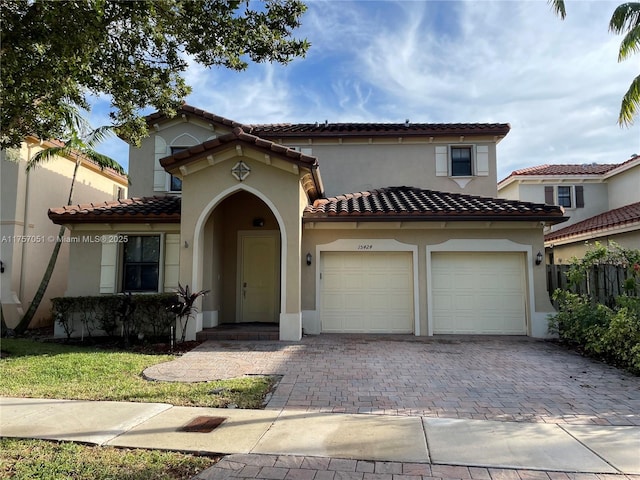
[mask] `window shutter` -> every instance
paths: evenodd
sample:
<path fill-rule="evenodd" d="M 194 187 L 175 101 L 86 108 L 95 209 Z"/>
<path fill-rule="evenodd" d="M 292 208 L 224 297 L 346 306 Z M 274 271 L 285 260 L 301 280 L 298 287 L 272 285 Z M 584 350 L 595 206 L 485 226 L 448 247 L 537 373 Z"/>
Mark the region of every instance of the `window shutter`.
<path fill-rule="evenodd" d="M 448 146 L 435 146 L 436 171 L 436 176 L 448 176 L 448 157 L 447 153 L 448 151 Z"/>
<path fill-rule="evenodd" d="M 489 176 L 489 147 L 485 145 L 480 145 L 476 147 L 476 175 L 481 176 Z"/>
<path fill-rule="evenodd" d="M 576 186 L 575 188 L 576 202 L 576 207 L 579 208 L 584 208 L 584 193 L 583 186 Z"/>
<path fill-rule="evenodd" d="M 551 205 L 555 204 L 554 199 L 554 187 L 552 186 L 545 186 L 545 203 Z"/>
<path fill-rule="evenodd" d="M 168 174 L 160 164 L 159 160 L 168 155 L 166 143 L 162 137 L 156 135 L 155 138 L 154 172 L 154 182 L 153 191 L 167 191 L 167 182 Z"/>
<path fill-rule="evenodd" d="M 164 274 L 163 288 L 165 292 L 170 292 L 174 291 L 178 288 L 179 274 L 180 246 L 180 234 L 166 234 L 165 237 Z"/>
<path fill-rule="evenodd" d="M 116 279 L 118 251 L 118 244 L 114 242 L 110 243 L 105 241 L 102 244 L 100 271 L 100 285 L 99 290 L 101 294 L 111 294 L 116 293 Z"/>

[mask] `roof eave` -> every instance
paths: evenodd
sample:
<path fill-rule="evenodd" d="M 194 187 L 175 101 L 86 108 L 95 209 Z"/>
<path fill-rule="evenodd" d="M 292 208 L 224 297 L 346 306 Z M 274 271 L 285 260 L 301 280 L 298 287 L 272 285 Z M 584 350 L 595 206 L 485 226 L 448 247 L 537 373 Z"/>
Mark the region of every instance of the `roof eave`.
<path fill-rule="evenodd" d="M 133 215 L 129 216 L 123 215 L 106 215 L 76 214 L 70 215 L 49 213 L 48 216 L 53 223 L 59 225 L 86 224 L 148 224 L 171 223 L 180 223 L 181 219 L 180 215 L 154 216 L 139 216 Z"/>
<path fill-rule="evenodd" d="M 544 222 L 550 224 L 557 224 L 567 221 L 570 217 L 563 217 L 543 215 L 488 215 L 484 216 L 462 215 L 432 215 L 428 216 L 422 215 L 380 215 L 376 214 L 368 215 L 325 215 L 317 216 L 313 214 L 303 216 L 303 223 L 318 222 L 395 222 L 399 221 L 406 222 L 467 222 L 471 221 L 478 222 L 496 221 L 501 222 L 511 222 L 515 221 L 520 222 Z"/>

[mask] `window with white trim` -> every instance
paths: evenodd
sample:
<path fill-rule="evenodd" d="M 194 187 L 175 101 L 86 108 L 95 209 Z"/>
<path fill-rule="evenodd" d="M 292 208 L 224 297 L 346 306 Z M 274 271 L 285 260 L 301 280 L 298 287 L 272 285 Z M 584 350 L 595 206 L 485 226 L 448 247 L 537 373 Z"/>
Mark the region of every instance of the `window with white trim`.
<path fill-rule="evenodd" d="M 451 158 L 451 176 L 473 176 L 473 165 L 472 146 L 453 146 L 450 148 Z"/>
<path fill-rule="evenodd" d="M 437 145 L 435 148 L 436 172 L 436 176 L 462 177 L 489 176 L 489 145 L 457 144 L 452 145 Z"/>
<path fill-rule="evenodd" d="M 584 187 L 581 185 L 559 185 L 557 186 L 545 186 L 545 203 L 551 205 L 558 205 L 567 208 L 584 208 L 585 204 L 584 197 Z"/>
<path fill-rule="evenodd" d="M 122 256 L 122 286 L 121 290 L 124 292 L 157 292 L 159 285 L 160 261 L 160 235 L 127 235 L 127 243 L 123 243 Z"/>
<path fill-rule="evenodd" d="M 557 193 L 557 205 L 567 208 L 572 208 L 572 190 L 571 186 L 558 186 Z"/>

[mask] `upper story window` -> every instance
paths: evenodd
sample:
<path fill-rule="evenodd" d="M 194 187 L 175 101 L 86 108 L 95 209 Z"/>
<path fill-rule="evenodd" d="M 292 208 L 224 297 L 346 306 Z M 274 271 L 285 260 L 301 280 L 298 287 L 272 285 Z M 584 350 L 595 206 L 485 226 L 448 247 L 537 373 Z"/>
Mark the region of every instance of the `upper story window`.
<path fill-rule="evenodd" d="M 584 187 L 581 185 L 574 186 L 568 185 L 560 185 L 558 186 L 545 186 L 545 203 L 551 205 L 555 204 L 567 208 L 584 208 Z"/>
<path fill-rule="evenodd" d="M 169 188 L 170 192 L 178 192 L 182 191 L 182 180 L 174 175 L 170 175 Z M 171 156 L 179 152 L 187 149 L 189 147 L 171 146 Z"/>
<path fill-rule="evenodd" d="M 489 145 L 462 144 L 454 145 L 435 145 L 436 176 L 446 176 L 451 177 L 464 188 L 464 185 L 470 181 L 472 177 L 485 177 L 489 176 L 490 166 Z"/>
<path fill-rule="evenodd" d="M 570 186 L 558 186 L 557 197 L 557 204 L 564 207 L 568 208 L 572 208 L 572 194 L 571 190 L 572 190 Z"/>
<path fill-rule="evenodd" d="M 127 292 L 157 292 L 159 284 L 160 240 L 160 235 L 150 236 L 141 236 L 127 235 L 127 242 L 123 244 L 123 251 L 122 258 L 123 264 L 122 291 Z"/>
<path fill-rule="evenodd" d="M 451 149 L 451 176 L 473 176 L 472 150 L 471 146 L 466 147 L 452 146 Z"/>

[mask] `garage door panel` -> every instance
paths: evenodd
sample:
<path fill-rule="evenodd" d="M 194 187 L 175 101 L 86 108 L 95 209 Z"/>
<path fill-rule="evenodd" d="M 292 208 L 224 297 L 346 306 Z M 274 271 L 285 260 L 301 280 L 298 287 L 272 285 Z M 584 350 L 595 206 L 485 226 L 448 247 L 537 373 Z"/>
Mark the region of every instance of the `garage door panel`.
<path fill-rule="evenodd" d="M 447 253 L 432 253 L 432 307 L 434 333 L 481 334 L 526 334 L 525 314 L 525 285 L 523 269 L 522 255 L 514 253 Z"/>
<path fill-rule="evenodd" d="M 412 333 L 414 317 L 413 306 L 413 265 L 411 252 L 323 252 L 321 256 L 321 316 L 322 332 L 362 333 Z"/>

